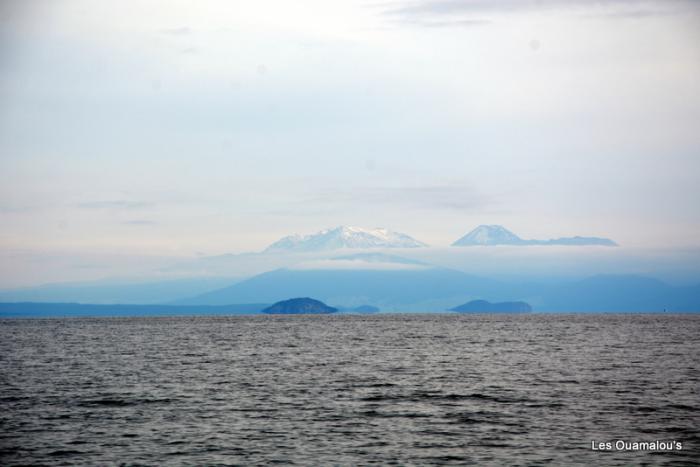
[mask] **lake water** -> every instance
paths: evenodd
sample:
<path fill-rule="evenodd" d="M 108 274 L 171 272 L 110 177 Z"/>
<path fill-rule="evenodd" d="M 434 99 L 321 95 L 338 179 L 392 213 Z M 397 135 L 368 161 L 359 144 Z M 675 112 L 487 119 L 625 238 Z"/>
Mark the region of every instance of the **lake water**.
<path fill-rule="evenodd" d="M 700 458 L 700 315 L 444 315 L 310 316 L 269 316 L 23 320 L 0 320 L 0 465 L 258 465 L 262 464 L 331 465 L 698 465 Z M 681 442 L 682 450 L 592 450 L 591 443 L 618 442 Z"/>

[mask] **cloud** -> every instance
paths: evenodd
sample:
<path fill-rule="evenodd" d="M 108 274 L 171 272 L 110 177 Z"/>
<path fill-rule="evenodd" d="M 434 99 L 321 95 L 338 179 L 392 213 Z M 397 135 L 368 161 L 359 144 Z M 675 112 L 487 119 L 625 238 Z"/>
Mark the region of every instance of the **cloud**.
<path fill-rule="evenodd" d="M 194 31 L 188 27 L 178 27 L 174 28 L 169 28 L 161 29 L 158 31 L 162 34 L 172 35 L 179 36 L 190 35 Z"/>
<path fill-rule="evenodd" d="M 383 198 L 394 198 L 421 207 L 432 209 L 474 210 L 490 203 L 490 199 L 479 193 L 471 185 L 450 184 L 445 185 L 435 185 L 411 187 L 404 187 L 396 189 L 383 189 L 380 195 Z"/>
<path fill-rule="evenodd" d="M 383 15 L 389 19 L 400 23 L 428 27 L 464 27 L 484 25 L 493 22 L 499 15 L 531 12 L 554 11 L 570 13 L 584 17 L 615 18 L 625 19 L 664 15 L 684 12 L 691 8 L 697 9 L 698 4 L 688 0 L 669 0 L 664 2 L 643 0 L 609 0 L 605 2 L 592 2 L 584 0 L 502 0 L 498 1 L 488 0 L 420 0 L 416 1 L 396 3 L 384 10 Z"/>
<path fill-rule="evenodd" d="M 483 19 L 438 19 L 433 17 L 418 15 L 407 15 L 402 17 L 400 15 L 399 19 L 401 23 L 430 28 L 459 27 L 471 27 L 488 25 L 494 21 Z"/>
<path fill-rule="evenodd" d="M 35 209 L 34 207 L 26 206 L 16 206 L 4 205 L 0 205 L 0 214 L 16 214 L 23 213 L 31 211 Z"/>
<path fill-rule="evenodd" d="M 476 211 L 494 202 L 493 198 L 480 193 L 470 184 L 449 183 L 417 186 L 355 188 L 351 190 L 327 190 L 303 202 L 304 206 L 310 203 L 316 206 L 320 204 L 355 204 L 374 205 L 378 204 L 393 205 L 400 205 L 416 209 L 436 209 L 468 211 Z"/>
<path fill-rule="evenodd" d="M 153 203 L 141 201 L 117 200 L 108 200 L 104 201 L 97 201 L 80 203 L 75 206 L 85 209 L 122 209 L 126 210 L 147 208 L 153 206 Z"/>
<path fill-rule="evenodd" d="M 388 262 L 381 262 L 357 260 L 339 260 L 315 260 L 299 263 L 290 267 L 290 269 L 299 270 L 422 270 L 428 267 L 420 264 L 415 264 Z"/>
<path fill-rule="evenodd" d="M 155 221 L 142 219 L 139 219 L 135 220 L 130 220 L 122 222 L 122 224 L 132 226 L 146 226 L 155 225 L 156 223 Z"/>

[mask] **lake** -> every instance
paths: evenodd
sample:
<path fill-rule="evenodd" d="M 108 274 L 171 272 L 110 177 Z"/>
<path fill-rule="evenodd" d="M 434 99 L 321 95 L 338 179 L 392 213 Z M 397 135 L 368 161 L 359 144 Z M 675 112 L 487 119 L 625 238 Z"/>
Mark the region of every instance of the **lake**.
<path fill-rule="evenodd" d="M 370 316 L 255 316 L 0 320 L 0 465 L 258 465 L 262 464 L 331 465 L 696 465 L 700 458 L 700 315 L 533 315 L 382 314 Z"/>

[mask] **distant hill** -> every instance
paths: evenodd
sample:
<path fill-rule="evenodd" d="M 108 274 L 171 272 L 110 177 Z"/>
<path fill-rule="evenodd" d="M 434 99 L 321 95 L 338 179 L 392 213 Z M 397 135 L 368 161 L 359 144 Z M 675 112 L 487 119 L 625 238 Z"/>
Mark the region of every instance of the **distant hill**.
<path fill-rule="evenodd" d="M 521 296 L 511 296 L 510 285 L 449 269 L 431 267 L 427 268 L 400 270 L 314 270 L 280 269 L 259 275 L 231 286 L 177 302 L 182 305 L 220 305 L 230 303 L 263 302 L 276 302 L 291 296 L 312 296 L 329 303 L 338 303 L 350 307 L 362 305 L 372 305 L 387 311 L 429 311 L 442 310 L 455 303 L 479 296 L 491 299 L 517 299 Z"/>
<path fill-rule="evenodd" d="M 454 242 L 451 246 L 477 246 L 514 245 L 518 246 L 535 245 L 557 245 L 580 246 L 598 245 L 599 246 L 618 246 L 615 242 L 607 238 L 593 237 L 583 237 L 579 236 L 571 237 L 564 237 L 546 240 L 529 240 L 523 239 L 502 226 L 498 225 L 480 225 L 461 238 Z"/>
<path fill-rule="evenodd" d="M 526 240 L 529 244 L 538 245 L 554 245 L 577 246 L 604 246 L 615 247 L 619 245 L 609 238 L 573 236 L 575 237 L 564 237 L 547 240 Z"/>
<path fill-rule="evenodd" d="M 396 270 L 304 270 L 281 269 L 262 274 L 225 288 L 180 301 L 180 305 L 221 305 L 231 303 L 276 302 L 291 296 L 313 296 L 327 303 L 342 304 L 349 308 L 364 305 L 374 306 L 386 311 L 417 311 L 432 312 L 450 308 L 456 303 L 465 303 L 478 298 L 492 302 L 524 301 L 538 312 L 664 312 L 700 312 L 700 286 L 676 287 L 655 279 L 637 276 L 607 275 L 560 283 L 514 283 L 492 280 L 445 268 L 427 267 L 422 269 Z"/>
<path fill-rule="evenodd" d="M 296 298 L 280 301 L 262 310 L 262 313 L 269 314 L 329 314 L 337 312 L 338 309 L 327 305 L 320 301 L 306 297 L 302 298 Z"/>
<path fill-rule="evenodd" d="M 236 281 L 232 278 L 212 277 L 195 277 L 160 281 L 105 281 L 56 283 L 10 290 L 0 291 L 0 302 L 34 302 L 108 304 L 160 304 L 166 302 L 170 302 L 224 287 Z"/>
<path fill-rule="evenodd" d="M 222 315 L 255 314 L 259 313 L 269 305 L 267 304 L 239 304 L 216 306 L 198 305 L 194 306 L 158 305 L 121 305 L 62 303 L 42 303 L 21 302 L 17 303 L 0 303 L 0 318 L 31 318 L 54 317 L 127 317 L 150 316 L 181 316 L 204 315 Z"/>
<path fill-rule="evenodd" d="M 384 312 L 439 312 L 462 302 L 469 306 L 457 311 L 469 311 L 474 309 L 474 299 L 479 299 L 491 302 L 527 302 L 539 313 L 574 312 L 700 312 L 700 285 L 678 287 L 647 277 L 624 275 L 603 275 L 557 283 L 495 281 L 453 270 L 427 266 L 405 269 L 338 269 L 304 270 L 281 269 L 262 274 L 241 282 L 168 305 L 47 303 L 0 303 L 0 317 L 111 316 L 217 315 L 259 313 L 273 303 L 297 296 L 310 296 L 331 304 L 342 304 L 341 312 L 372 312 L 379 308 Z M 387 257 L 380 257 L 382 263 L 391 260 Z M 478 307 L 483 311 L 483 301 Z"/>
<path fill-rule="evenodd" d="M 423 247 L 427 245 L 407 235 L 382 228 L 367 229 L 359 227 L 342 226 L 331 229 L 327 229 L 314 234 L 306 235 L 293 235 L 282 238 L 268 247 L 264 252 L 309 252 L 333 250 L 345 248 L 355 249 L 378 248 L 410 248 Z"/>
<path fill-rule="evenodd" d="M 507 302 L 493 303 L 483 300 L 474 300 L 464 304 L 450 309 L 450 311 L 454 311 L 462 313 L 528 313 L 532 311 L 532 307 L 528 303 L 520 301 L 512 302 Z"/>

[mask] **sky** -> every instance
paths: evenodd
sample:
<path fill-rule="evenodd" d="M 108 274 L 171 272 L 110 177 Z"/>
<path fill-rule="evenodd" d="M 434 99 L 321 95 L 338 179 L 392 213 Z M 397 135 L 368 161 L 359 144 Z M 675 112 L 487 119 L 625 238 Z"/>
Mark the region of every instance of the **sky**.
<path fill-rule="evenodd" d="M 668 251 L 671 258 L 700 247 L 700 2 L 623 0 L 596 2 L 579 0 L 257 1 L 132 1 L 32 0 L 0 2 L 0 288 L 52 281 L 148 273 L 173 258 L 191 258 L 261 250 L 280 237 L 342 225 L 391 228 L 438 247 L 446 246 L 479 224 L 502 224 L 525 239 L 582 235 L 608 237 L 633 250 Z"/>

